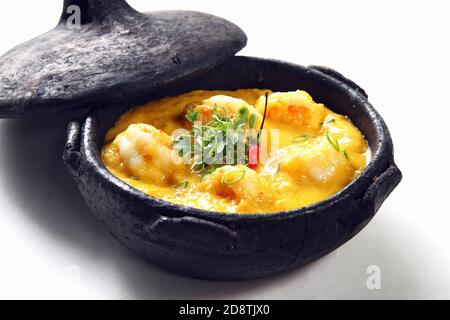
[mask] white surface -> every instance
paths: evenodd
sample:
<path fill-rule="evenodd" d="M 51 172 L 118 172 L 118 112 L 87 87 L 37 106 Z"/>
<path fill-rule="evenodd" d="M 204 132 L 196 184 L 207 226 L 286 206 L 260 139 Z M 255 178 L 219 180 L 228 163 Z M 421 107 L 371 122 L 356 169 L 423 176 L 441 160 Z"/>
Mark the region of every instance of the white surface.
<path fill-rule="evenodd" d="M 240 25 L 248 35 L 249 44 L 242 54 L 282 59 L 304 65 L 317 64 L 335 68 L 361 85 L 369 93 L 370 100 L 385 119 L 392 133 L 396 150 L 396 160 L 404 175 L 403 181 L 388 199 L 372 222 L 355 238 L 330 255 L 302 269 L 263 280 L 240 282 L 212 282 L 195 280 L 171 274 L 145 263 L 117 243 L 89 213 L 64 167 L 61 158 L 68 115 L 28 120 L 0 120 L 0 298 L 276 298 L 450 298 L 450 211 L 447 205 L 449 176 L 446 167 L 448 161 L 450 112 L 449 97 L 450 52 L 448 33 L 450 29 L 448 1 L 233 1 L 153 1 L 136 0 L 128 2 L 141 11 L 165 9 L 192 9 L 220 15 Z M 17 1 L 0 1 L 0 53 L 9 48 L 54 26 L 59 16 L 62 0 Z M 368 290 L 366 286 L 366 268 L 375 264 L 381 268 L 381 290 Z"/>

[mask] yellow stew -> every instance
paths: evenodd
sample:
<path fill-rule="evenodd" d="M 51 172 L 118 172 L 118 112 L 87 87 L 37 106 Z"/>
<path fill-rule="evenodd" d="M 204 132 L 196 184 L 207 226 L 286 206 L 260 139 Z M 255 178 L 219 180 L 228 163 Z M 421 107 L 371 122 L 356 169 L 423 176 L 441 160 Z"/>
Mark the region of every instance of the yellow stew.
<path fill-rule="evenodd" d="M 281 92 L 253 89 L 233 91 L 194 91 L 178 96 L 164 98 L 133 109 L 122 115 L 115 125 L 107 134 L 102 152 L 103 161 L 110 172 L 125 182 L 147 194 L 178 204 L 215 211 L 234 213 L 267 213 L 303 207 L 323 200 L 338 192 L 357 177 L 366 164 L 368 157 L 368 146 L 361 132 L 344 116 L 334 113 L 322 104 L 315 102 L 306 91 Z"/>

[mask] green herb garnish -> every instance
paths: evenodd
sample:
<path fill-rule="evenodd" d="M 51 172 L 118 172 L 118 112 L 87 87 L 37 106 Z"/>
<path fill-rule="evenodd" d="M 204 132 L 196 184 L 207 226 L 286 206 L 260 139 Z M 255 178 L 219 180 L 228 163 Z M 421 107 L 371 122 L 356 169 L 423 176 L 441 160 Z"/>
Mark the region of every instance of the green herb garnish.
<path fill-rule="evenodd" d="M 245 169 L 237 169 L 226 172 L 222 177 L 222 184 L 226 186 L 240 182 L 244 177 L 246 173 Z"/>
<path fill-rule="evenodd" d="M 338 140 L 332 136 L 328 131 L 327 134 L 327 139 L 332 146 L 333 146 L 335 150 L 339 152 L 340 147 L 339 144 Z"/>
<path fill-rule="evenodd" d="M 309 138 L 311 137 L 307 134 L 302 134 L 304 135 L 297 136 L 292 139 L 292 143 L 300 143 L 304 141 Z"/>
<path fill-rule="evenodd" d="M 200 181 L 203 181 L 217 169 L 213 167 L 214 168 L 211 168 L 207 170 L 205 170 L 201 176 Z"/>
<path fill-rule="evenodd" d="M 329 118 L 331 119 L 328 119 L 321 124 L 324 125 L 335 122 L 337 120 L 333 118 Z"/>
<path fill-rule="evenodd" d="M 186 116 L 187 120 L 193 123 L 198 120 L 199 116 L 199 111 L 194 109 L 190 109 L 187 113 Z"/>
<path fill-rule="evenodd" d="M 253 128 L 256 123 L 256 115 L 252 113 L 249 118 L 249 127 L 252 128 Z"/>
<path fill-rule="evenodd" d="M 344 156 L 348 159 L 346 160 L 351 160 L 349 158 L 349 154 L 348 156 L 347 150 L 344 150 L 343 152 Z"/>
<path fill-rule="evenodd" d="M 206 123 L 198 122 L 200 109 L 192 109 L 188 111 L 186 118 L 192 125 L 192 129 L 181 134 L 173 138 L 173 148 L 183 157 L 190 157 L 192 164 L 192 170 L 202 175 L 202 179 L 213 172 L 217 168 L 226 164 L 230 165 L 237 164 L 248 164 L 248 152 L 251 138 L 246 130 L 255 126 L 256 120 L 256 115 L 250 112 L 249 107 L 241 107 L 234 116 L 230 116 L 224 107 L 215 105 L 213 108 L 212 119 Z"/>
<path fill-rule="evenodd" d="M 184 189 L 188 187 L 189 185 L 189 181 L 185 180 L 183 181 L 182 181 L 175 186 L 175 189 L 179 190 L 180 189 Z"/>

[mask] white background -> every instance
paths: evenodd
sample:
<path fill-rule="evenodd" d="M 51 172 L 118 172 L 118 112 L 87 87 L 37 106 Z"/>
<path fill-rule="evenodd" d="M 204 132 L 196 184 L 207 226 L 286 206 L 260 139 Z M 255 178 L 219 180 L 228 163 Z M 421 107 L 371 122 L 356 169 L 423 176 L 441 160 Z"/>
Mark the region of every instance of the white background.
<path fill-rule="evenodd" d="M 0 120 L 0 298 L 264 298 L 270 299 L 309 298 L 450 298 L 450 227 L 448 158 L 450 146 L 450 90 L 449 1 L 433 1 L 224 1 L 161 1 L 129 0 L 130 4 L 141 11 L 165 9 L 187 9 L 207 12 L 222 16 L 240 25 L 247 34 L 250 41 L 241 54 L 281 59 L 305 65 L 316 64 L 332 67 L 355 81 L 366 90 L 371 101 L 387 122 L 394 140 L 396 160 L 404 175 L 403 181 L 388 199 L 372 222 L 356 237 L 333 253 L 301 269 L 262 280 L 242 282 L 211 282 L 191 279 L 169 273 L 144 262 L 116 242 L 89 212 L 62 164 L 61 157 L 69 115 L 21 120 Z M 0 1 L 0 53 L 53 27 L 57 23 L 63 0 L 16 1 Z M 381 268 L 381 290 L 368 290 L 366 286 L 366 268 L 374 264 Z"/>

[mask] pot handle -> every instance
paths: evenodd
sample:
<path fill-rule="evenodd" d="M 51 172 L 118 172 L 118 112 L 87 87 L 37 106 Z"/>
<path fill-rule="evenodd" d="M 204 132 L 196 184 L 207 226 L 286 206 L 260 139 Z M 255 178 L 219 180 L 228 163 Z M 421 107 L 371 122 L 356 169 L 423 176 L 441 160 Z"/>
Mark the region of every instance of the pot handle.
<path fill-rule="evenodd" d="M 374 179 L 372 183 L 366 191 L 363 198 L 366 202 L 367 201 L 374 206 L 374 213 L 379 209 L 381 205 L 390 194 L 400 182 L 402 179 L 402 174 L 398 167 L 397 167 L 395 163 L 391 163 L 387 170 L 386 170 L 380 175 Z"/>
<path fill-rule="evenodd" d="M 97 23 L 108 24 L 121 22 L 126 23 L 127 19 L 123 19 L 123 16 L 128 16 L 132 15 L 136 17 L 142 14 L 135 10 L 128 4 L 126 0 L 64 0 L 63 9 L 59 23 L 61 25 L 67 25 L 75 23 L 79 23 L 81 25 L 92 23 Z"/>
<path fill-rule="evenodd" d="M 208 251 L 217 252 L 217 250 L 224 252 L 228 252 L 235 249 L 236 243 L 236 232 L 221 224 L 207 220 L 197 218 L 188 216 L 182 217 L 172 217 L 160 216 L 156 221 L 146 228 L 146 232 L 151 241 L 166 243 L 168 245 L 175 245 L 183 247 L 189 246 L 189 250 L 193 249 L 202 252 Z M 193 243 L 196 247 L 191 247 Z"/>
<path fill-rule="evenodd" d="M 344 83 L 356 91 L 361 94 L 362 94 L 367 100 L 368 96 L 364 89 L 363 89 L 358 85 L 357 84 L 340 73 L 328 67 L 320 66 L 313 65 L 308 67 L 308 68 L 329 76 L 338 80 Z"/>
<path fill-rule="evenodd" d="M 81 122 L 77 120 L 73 120 L 68 124 L 67 135 L 67 140 L 64 148 L 63 155 L 63 160 L 70 173 L 73 177 L 77 177 L 78 175 L 80 164 L 81 155 L 79 150 L 80 146 L 81 134 Z"/>
<path fill-rule="evenodd" d="M 354 210 L 350 210 L 346 207 L 342 209 L 339 218 L 339 223 L 353 233 L 362 225 L 364 221 L 369 221 L 376 213 L 384 201 L 400 182 L 402 178 L 402 175 L 398 167 L 392 162 L 385 171 L 374 179 L 362 196 L 356 199 L 350 205 L 358 209 L 358 214 L 354 215 Z"/>

